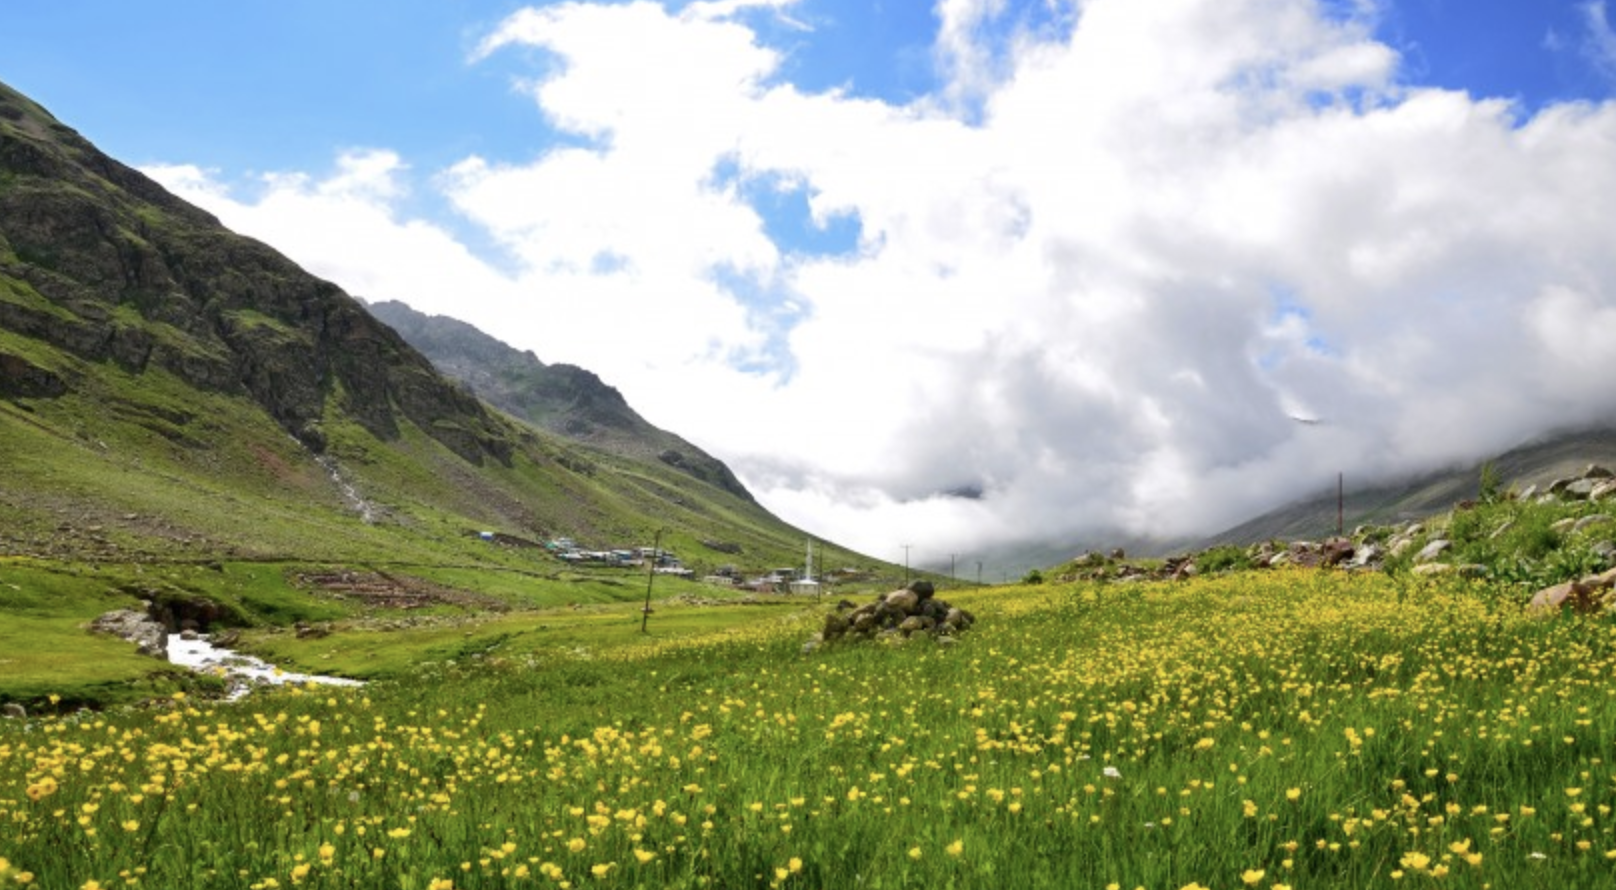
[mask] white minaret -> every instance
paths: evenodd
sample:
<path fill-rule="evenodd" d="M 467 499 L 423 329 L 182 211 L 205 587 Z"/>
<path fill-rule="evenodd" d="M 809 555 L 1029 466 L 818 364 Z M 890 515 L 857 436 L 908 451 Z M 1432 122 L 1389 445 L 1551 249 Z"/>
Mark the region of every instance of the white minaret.
<path fill-rule="evenodd" d="M 807 541 L 806 548 L 805 574 L 804 581 L 813 581 L 812 568 L 812 544 L 811 539 Z"/>

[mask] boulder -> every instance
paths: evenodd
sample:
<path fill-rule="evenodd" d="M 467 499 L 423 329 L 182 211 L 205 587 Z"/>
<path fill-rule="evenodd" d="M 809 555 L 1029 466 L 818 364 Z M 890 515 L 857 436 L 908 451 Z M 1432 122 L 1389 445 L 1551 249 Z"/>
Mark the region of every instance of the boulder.
<path fill-rule="evenodd" d="M 1365 568 L 1383 560 L 1385 553 L 1382 549 L 1374 544 L 1365 544 L 1355 550 L 1347 566 L 1353 568 Z"/>
<path fill-rule="evenodd" d="M 1549 615 L 1557 613 L 1568 606 L 1577 614 L 1594 614 L 1605 607 L 1605 597 L 1600 594 L 1604 588 L 1579 580 L 1564 582 L 1541 590 L 1536 593 L 1528 606 L 1528 611 L 1534 614 Z"/>
<path fill-rule="evenodd" d="M 111 634 L 135 644 L 138 653 L 167 660 L 167 631 L 164 625 L 152 619 L 145 613 L 133 610 L 124 609 L 105 613 L 90 623 L 90 631 Z"/>
<path fill-rule="evenodd" d="M 1567 499 L 1584 500 L 1590 499 L 1593 492 L 1604 483 L 1601 479 L 1584 478 L 1570 482 L 1560 493 L 1562 497 Z"/>
<path fill-rule="evenodd" d="M 1438 538 L 1429 542 L 1415 555 L 1414 560 L 1415 564 L 1432 562 L 1443 553 L 1451 548 L 1451 542 L 1445 539 Z"/>
<path fill-rule="evenodd" d="M 1589 499 L 1596 502 L 1616 498 L 1616 480 L 1606 480 L 1601 482 L 1592 489 L 1589 494 Z"/>
<path fill-rule="evenodd" d="M 1323 543 L 1320 553 L 1320 565 L 1327 566 L 1336 566 L 1352 558 L 1356 549 L 1351 540 L 1343 537 L 1332 537 Z"/>
<path fill-rule="evenodd" d="M 934 596 L 935 590 L 933 583 L 926 580 L 917 579 L 911 582 L 905 589 L 915 594 L 919 601 L 923 601 L 927 600 Z"/>
<path fill-rule="evenodd" d="M 0 707 L 0 715 L 7 719 L 26 719 L 27 713 L 23 705 L 15 702 L 9 702 Z"/>
<path fill-rule="evenodd" d="M 1589 516 L 1583 517 L 1575 522 L 1570 529 L 1570 533 L 1575 534 L 1593 526 L 1613 522 L 1613 517 L 1603 514 L 1595 514 Z"/>
<path fill-rule="evenodd" d="M 906 588 L 887 593 L 882 602 L 887 608 L 896 610 L 906 616 L 915 614 L 920 600 L 919 594 L 912 589 Z"/>
<path fill-rule="evenodd" d="M 907 618 L 898 626 L 898 630 L 905 635 L 909 635 L 930 630 L 937 625 L 932 618 L 921 615 L 914 615 Z"/>

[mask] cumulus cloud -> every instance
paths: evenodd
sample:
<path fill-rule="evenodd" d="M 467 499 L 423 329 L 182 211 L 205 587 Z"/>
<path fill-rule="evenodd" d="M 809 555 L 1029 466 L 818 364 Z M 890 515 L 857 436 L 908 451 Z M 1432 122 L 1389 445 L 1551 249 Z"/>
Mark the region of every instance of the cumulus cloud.
<path fill-rule="evenodd" d="M 1611 320 L 1616 313 L 1616 104 L 1551 106 L 1526 119 L 1510 102 L 1402 84 L 1397 53 L 1375 39 L 1368 4 L 1333 13 L 1313 0 L 1092 0 L 1069 7 L 1068 27 L 1032 32 L 990 27 L 1004 0 L 943 0 L 935 49 L 944 85 L 911 105 L 799 89 L 780 76 L 781 57 L 735 14 L 788 3 L 702 3 L 675 12 L 645 1 L 623 5 L 574 2 L 519 11 L 486 38 L 478 57 L 523 45 L 551 54 L 549 68 L 523 87 L 541 118 L 573 140 L 521 161 L 469 157 L 431 179 L 460 216 L 516 261 L 504 272 L 477 258 L 445 227 L 400 214 L 403 160 L 382 151 L 347 154 L 330 177 L 273 176 L 252 199 L 233 199 L 207 172 L 171 167 L 158 178 L 353 291 L 460 317 L 550 361 L 572 361 L 600 372 L 649 417 L 728 459 L 768 507 L 817 534 L 887 559 L 908 542 L 918 562 L 1034 541 L 1070 541 L 1112 534 L 1209 532 L 1334 480 L 1388 477 L 1494 452 L 1552 426 L 1613 417 Z M 825 256 L 773 240 L 746 184 L 783 183 L 806 194 L 812 221 L 855 220 L 857 248 Z"/>

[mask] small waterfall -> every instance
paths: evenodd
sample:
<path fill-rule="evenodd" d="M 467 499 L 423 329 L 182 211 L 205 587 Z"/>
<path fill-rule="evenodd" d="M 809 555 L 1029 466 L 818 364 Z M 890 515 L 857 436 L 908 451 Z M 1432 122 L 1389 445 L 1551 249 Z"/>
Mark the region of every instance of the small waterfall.
<path fill-rule="evenodd" d="M 335 459 L 327 455 L 315 455 L 314 459 L 324 468 L 350 508 L 357 512 L 366 524 L 373 524 L 376 520 L 376 509 L 368 500 L 364 498 L 353 483 L 344 478 Z"/>

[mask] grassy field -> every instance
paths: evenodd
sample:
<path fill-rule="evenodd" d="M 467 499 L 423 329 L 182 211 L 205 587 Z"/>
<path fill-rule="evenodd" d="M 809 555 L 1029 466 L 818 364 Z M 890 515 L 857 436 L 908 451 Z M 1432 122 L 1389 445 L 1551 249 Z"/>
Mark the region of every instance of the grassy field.
<path fill-rule="evenodd" d="M 1456 583 L 1302 571 L 1240 574 L 1179 584 L 1006 588 L 949 598 L 974 610 L 981 622 L 957 643 L 865 644 L 803 654 L 800 645 L 819 620 L 813 608 L 680 617 L 667 605 L 642 637 L 623 606 L 561 611 L 533 623 L 357 691 L 301 688 L 222 706 L 182 694 L 142 707 L 6 721 L 0 731 L 0 879 L 42 887 L 859 887 L 1602 887 L 1616 880 L 1616 772 L 1609 763 L 1616 731 L 1616 634 L 1608 621 L 1525 618 L 1516 598 Z"/>
<path fill-rule="evenodd" d="M 581 569 L 519 551 L 506 557 L 513 565 L 461 566 L 280 561 L 185 563 L 78 563 L 0 556 L 0 701 L 33 707 L 53 694 L 69 707 L 121 705 L 177 691 L 206 694 L 220 690 L 219 682 L 134 653 L 130 644 L 85 629 L 96 616 L 117 609 L 143 609 L 142 603 L 200 604 L 219 618 L 209 629 L 239 633 L 237 647 L 297 670 L 365 679 L 384 679 L 410 674 L 421 660 L 446 660 L 498 649 L 507 656 L 556 651 L 581 652 L 638 641 L 648 578 L 638 569 Z M 749 622 L 777 606 L 690 607 L 681 601 L 739 599 L 743 593 L 661 574 L 653 582 L 654 613 L 650 625 L 661 639 Z M 355 573 L 408 588 L 420 598 L 403 602 L 384 594 L 378 600 L 318 586 L 317 578 Z M 296 625 L 317 625 L 320 634 L 299 636 Z"/>

